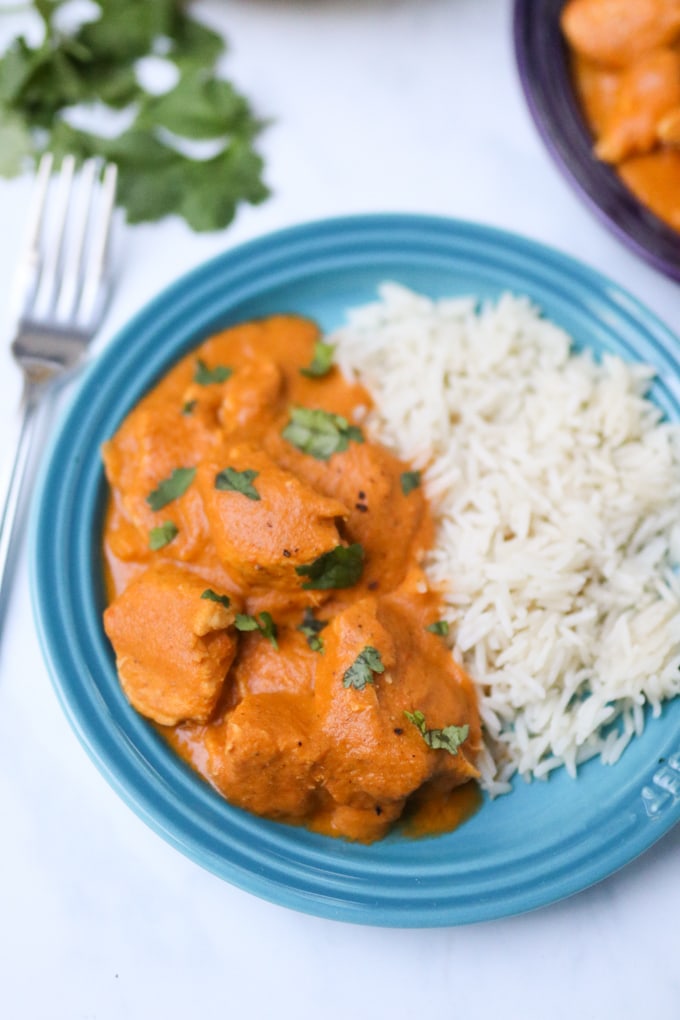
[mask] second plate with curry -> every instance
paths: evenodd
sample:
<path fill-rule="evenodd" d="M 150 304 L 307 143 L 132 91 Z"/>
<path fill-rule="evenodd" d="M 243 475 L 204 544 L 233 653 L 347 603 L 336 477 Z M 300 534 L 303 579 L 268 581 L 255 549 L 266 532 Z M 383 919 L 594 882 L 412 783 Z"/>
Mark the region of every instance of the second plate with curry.
<path fill-rule="evenodd" d="M 595 214 L 628 248 L 670 278 L 680 282 L 680 234 L 648 210 L 626 186 L 611 166 L 596 159 L 593 153 L 593 138 L 577 100 L 569 66 L 569 55 L 560 25 L 560 16 L 566 0 L 514 0 L 514 44 L 519 74 L 530 112 L 547 149 L 566 178 Z"/>

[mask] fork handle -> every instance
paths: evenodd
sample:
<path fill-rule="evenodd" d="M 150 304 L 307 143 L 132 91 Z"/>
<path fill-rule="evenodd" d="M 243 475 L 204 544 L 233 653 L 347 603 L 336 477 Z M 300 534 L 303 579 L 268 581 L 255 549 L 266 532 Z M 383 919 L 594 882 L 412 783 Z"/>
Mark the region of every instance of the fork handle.
<path fill-rule="evenodd" d="M 9 588 L 8 581 L 11 541 L 16 529 L 17 521 L 17 512 L 20 505 L 23 482 L 30 457 L 36 417 L 39 388 L 36 384 L 27 379 L 25 383 L 20 406 L 20 419 L 15 446 L 14 457 L 10 464 L 6 491 L 0 519 L 0 618 L 6 606 L 6 598 Z"/>

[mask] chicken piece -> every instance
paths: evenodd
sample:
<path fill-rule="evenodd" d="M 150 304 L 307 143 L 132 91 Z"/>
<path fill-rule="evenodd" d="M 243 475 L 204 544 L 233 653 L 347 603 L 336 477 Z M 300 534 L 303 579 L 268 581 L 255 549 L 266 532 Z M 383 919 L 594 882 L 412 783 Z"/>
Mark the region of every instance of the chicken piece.
<path fill-rule="evenodd" d="M 148 558 L 151 529 L 170 521 L 177 527 L 177 534 L 162 555 L 170 554 L 174 560 L 191 560 L 198 557 L 208 538 L 207 525 L 200 498 L 193 484 L 155 512 L 148 501 L 152 493 L 178 469 L 190 469 L 196 466 L 201 457 L 220 444 L 219 432 L 210 429 L 197 417 L 182 414 L 180 406 L 169 405 L 155 400 L 147 400 L 133 410 L 116 434 L 102 449 L 107 478 L 115 495 L 113 527 L 109 529 L 108 541 L 114 554 L 122 560 L 143 560 Z"/>
<path fill-rule="evenodd" d="M 362 582 L 372 590 L 389 591 L 401 583 L 411 559 L 430 538 L 429 517 L 423 491 L 419 484 L 405 495 L 403 487 L 404 466 L 385 448 L 370 443 L 358 444 L 351 443 L 346 453 L 337 458 L 320 486 L 321 490 L 345 503 L 351 510 L 345 526 L 345 533 L 350 541 L 361 543 L 367 552 Z M 400 536 L 398 545 L 393 539 L 397 530 Z"/>
<path fill-rule="evenodd" d="M 620 86 L 621 71 L 603 68 L 574 53 L 572 61 L 574 84 L 578 99 L 583 108 L 590 127 L 597 138 L 602 134 L 611 120 L 618 98 Z"/>
<path fill-rule="evenodd" d="M 632 157 L 620 165 L 619 172 L 625 184 L 635 193 L 639 200 L 661 219 L 669 224 L 673 229 L 680 231 L 680 190 L 677 185 L 680 178 L 680 150 L 670 146 L 666 146 L 646 155 Z"/>
<path fill-rule="evenodd" d="M 303 579 L 296 572 L 296 567 L 307 564 L 342 543 L 335 522 L 347 516 L 347 508 L 337 500 L 321 495 L 291 473 L 281 468 L 257 446 L 244 443 L 227 446 L 219 457 L 207 460 L 200 465 L 197 480 L 217 553 L 230 571 L 248 587 L 288 592 L 300 592 Z"/>
<path fill-rule="evenodd" d="M 117 668 L 123 690 L 131 704 L 142 714 L 163 725 L 174 725 L 184 720 L 207 721 L 213 712 L 237 649 L 237 635 L 233 628 L 234 608 L 214 599 L 201 597 L 209 587 L 202 578 L 172 564 L 164 564 L 145 570 L 104 612 L 104 627 L 115 651 Z"/>
<path fill-rule="evenodd" d="M 311 654 L 306 639 L 299 631 L 285 627 L 278 630 L 277 647 L 260 634 L 245 633 L 241 636 L 238 656 L 232 668 L 230 678 L 239 700 L 251 694 L 269 693 L 283 691 L 294 694 L 309 694 L 313 692 L 315 669 L 319 656 Z"/>
<path fill-rule="evenodd" d="M 658 143 L 660 126 L 671 112 L 677 116 L 680 112 L 680 52 L 666 49 L 652 52 L 641 57 L 621 75 L 617 100 L 606 128 L 595 146 L 595 154 L 605 162 L 618 163 L 629 156 L 643 154 L 655 148 Z"/>
<path fill-rule="evenodd" d="M 206 736 L 209 775 L 217 788 L 235 805 L 267 817 L 289 819 L 306 817 L 313 809 L 318 795 L 315 774 L 318 756 L 311 699 L 281 691 L 251 695 L 244 698 L 221 725 L 212 729 Z"/>
<path fill-rule="evenodd" d="M 473 689 L 467 677 L 458 669 L 441 639 L 427 632 L 396 600 L 365 598 L 338 615 L 324 632 L 325 653 L 316 670 L 315 705 L 327 749 L 320 763 L 319 778 L 335 803 L 335 817 L 328 821 L 328 830 L 361 839 L 377 839 L 402 811 L 407 797 L 435 776 L 451 788 L 478 775 L 473 761 L 480 744 L 480 730 Z M 404 713 L 422 712 L 430 729 L 469 725 L 469 734 L 455 755 L 429 746 Z M 378 652 L 383 671 L 372 671 L 377 659 L 365 656 L 367 648 Z M 362 654 L 364 664 L 356 668 Z"/>
<path fill-rule="evenodd" d="M 680 35 L 680 0 L 569 0 L 562 12 L 561 21 L 562 28 L 571 46 L 582 56 L 607 67 L 624 67 L 646 52 L 671 45 Z"/>
<path fill-rule="evenodd" d="M 281 370 L 272 360 L 260 357 L 243 366 L 236 372 L 225 390 L 223 399 L 218 410 L 218 418 L 224 434 L 227 438 L 247 429 L 250 439 L 258 435 L 266 429 L 277 412 L 283 389 L 283 376 Z"/>
<path fill-rule="evenodd" d="M 267 447 L 276 460 L 326 496 L 337 499 L 349 509 L 342 529 L 348 541 L 362 543 L 367 555 L 361 584 L 385 592 L 399 585 L 404 576 L 410 556 L 431 540 L 431 524 L 422 488 L 418 485 L 405 495 L 401 476 L 407 467 L 385 448 L 369 442 L 351 442 L 346 450 L 323 461 L 304 454 L 281 438 L 280 433 L 268 433 L 266 440 Z M 398 545 L 394 541 L 394 534 L 398 530 L 400 538 Z"/>
<path fill-rule="evenodd" d="M 264 356 L 245 360 L 232 366 L 217 365 L 217 369 L 225 369 L 230 373 L 224 381 L 200 383 L 201 374 L 196 375 L 182 393 L 182 405 L 192 417 L 201 421 L 209 428 L 220 428 L 224 435 L 237 434 L 241 431 L 248 431 L 250 438 L 268 426 L 277 411 L 283 384 L 283 376 L 276 363 Z M 210 379 L 210 368 L 203 358 L 197 358 L 197 363 L 207 368 L 207 378 Z M 210 361 L 215 361 L 214 354 Z"/>
<path fill-rule="evenodd" d="M 657 128 L 657 134 L 660 142 L 670 146 L 680 147 L 680 105 L 665 115 L 659 122 Z"/>

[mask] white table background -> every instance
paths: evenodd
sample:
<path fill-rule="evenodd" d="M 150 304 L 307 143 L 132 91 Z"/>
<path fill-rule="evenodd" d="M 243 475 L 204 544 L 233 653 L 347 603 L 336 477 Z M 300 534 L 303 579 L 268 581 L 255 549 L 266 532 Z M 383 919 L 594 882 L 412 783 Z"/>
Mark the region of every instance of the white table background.
<path fill-rule="evenodd" d="M 566 1020 L 607 1017 L 676 1020 L 680 1017 L 680 826 L 635 862 L 589 891 L 530 915 L 456 929 L 395 931 L 320 920 L 260 901 L 203 871 L 147 828 L 109 787 L 82 750 L 57 704 L 37 641 L 30 603 L 25 536 L 18 551 L 15 581 L 0 644 L 0 1015 L 8 1020 L 96 1020 L 199 1017 L 312 1018 L 453 1016 Z M 680 289 L 632 256 L 586 210 L 549 160 L 525 108 L 513 60 L 510 0 L 217 0 L 196 5 L 211 23 L 223 29 L 231 42 L 225 70 L 273 123 L 261 140 L 273 197 L 259 208 L 244 208 L 228 231 L 195 236 L 176 221 L 121 230 L 119 280 L 98 347 L 159 289 L 204 259 L 273 228 L 328 215 L 367 211 L 412 211 L 448 214 L 516 230 L 581 258 L 628 288 L 670 325 L 678 326 Z M 0 182 L 0 309 L 4 308 L 29 193 L 29 181 Z M 0 459 L 6 459 L 20 383 L 4 344 L 0 352 Z M 0 23 L 6 39 L 15 21 Z"/>

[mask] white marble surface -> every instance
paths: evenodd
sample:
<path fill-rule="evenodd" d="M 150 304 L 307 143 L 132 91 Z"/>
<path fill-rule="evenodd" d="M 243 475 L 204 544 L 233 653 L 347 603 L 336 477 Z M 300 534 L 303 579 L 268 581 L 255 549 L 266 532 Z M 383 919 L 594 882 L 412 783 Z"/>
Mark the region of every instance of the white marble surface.
<path fill-rule="evenodd" d="M 574 1017 L 673 1020 L 680 1016 L 680 829 L 675 829 L 643 857 L 589 891 L 533 914 L 459 930 L 380 930 L 315 919 L 256 899 L 204 872 L 151 832 L 111 790 L 80 747 L 58 706 L 39 650 L 31 611 L 25 540 L 18 551 L 16 579 L 0 645 L 0 1015 L 10 1020 L 101 1020 L 198 1017 L 309 1018 L 456 1016 L 570 1020 Z M 162 286 L 209 256 L 276 227 L 331 214 L 361 211 L 407 210 L 448 214 L 499 225 L 553 244 L 608 273 L 677 327 L 680 290 L 624 250 L 578 201 L 547 156 L 526 111 L 512 58 L 509 0 L 218 0 L 198 6 L 231 40 L 227 70 L 273 123 L 262 140 L 273 198 L 258 209 L 245 209 L 224 233 L 195 237 L 176 221 L 121 231 L 121 278 L 98 344 L 103 346 L 124 321 Z M 27 182 L 0 182 L 0 308 L 4 307 L 28 192 Z M 19 379 L 3 346 L 0 350 L 0 456 L 6 458 Z"/>

